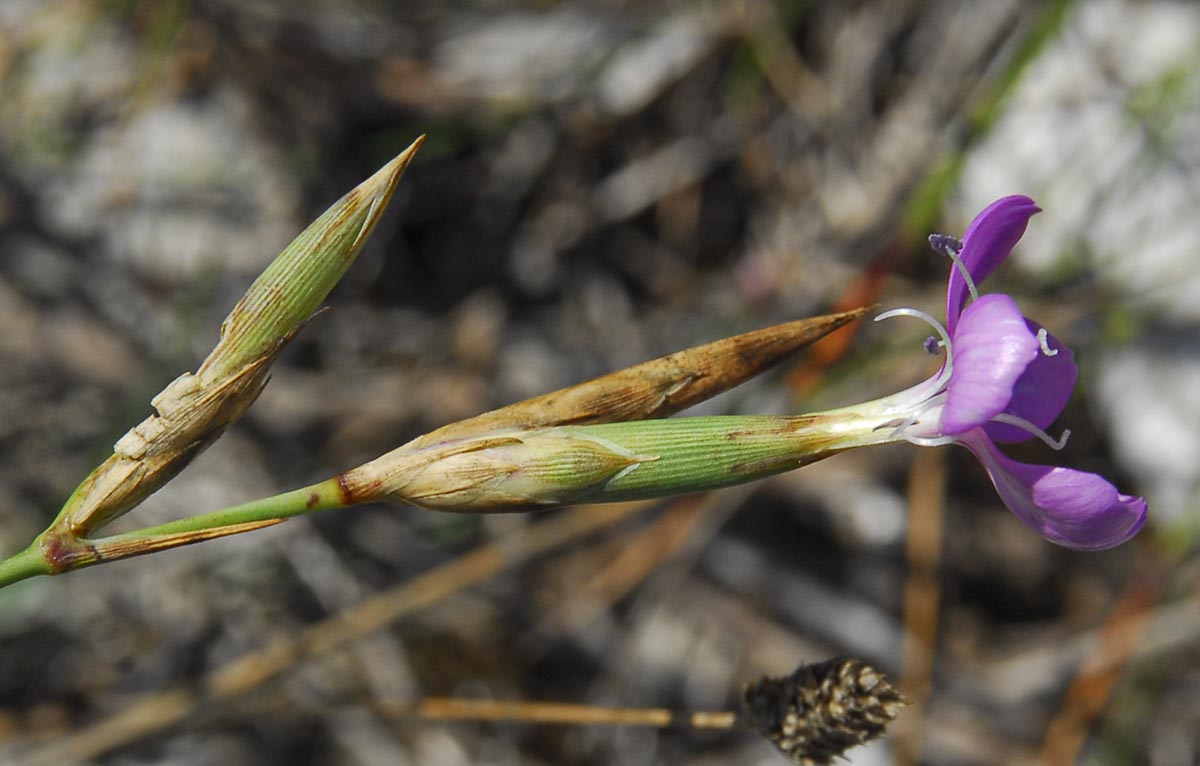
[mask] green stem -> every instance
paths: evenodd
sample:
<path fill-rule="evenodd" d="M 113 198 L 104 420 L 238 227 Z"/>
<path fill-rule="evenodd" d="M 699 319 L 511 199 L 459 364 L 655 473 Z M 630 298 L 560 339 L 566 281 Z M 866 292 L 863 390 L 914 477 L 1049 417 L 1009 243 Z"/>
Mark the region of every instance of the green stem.
<path fill-rule="evenodd" d="M 0 562 L 0 588 L 10 585 L 19 581 L 39 575 L 47 575 L 53 573 L 52 567 L 45 557 L 37 541 L 26 549 Z"/>
<path fill-rule="evenodd" d="M 225 509 L 182 519 L 94 540 L 94 544 L 100 547 L 112 542 L 126 542 L 149 538 L 200 532 L 236 525 L 284 519 L 299 515 L 349 505 L 344 498 L 337 476 L 312 485 Z"/>
<path fill-rule="evenodd" d="M 246 531 L 301 514 L 349 505 L 337 476 L 316 484 L 229 508 L 102 538 L 88 538 L 44 534 L 27 549 L 0 563 L 0 588 L 36 575 L 56 574 L 97 564 L 136 556 Z"/>

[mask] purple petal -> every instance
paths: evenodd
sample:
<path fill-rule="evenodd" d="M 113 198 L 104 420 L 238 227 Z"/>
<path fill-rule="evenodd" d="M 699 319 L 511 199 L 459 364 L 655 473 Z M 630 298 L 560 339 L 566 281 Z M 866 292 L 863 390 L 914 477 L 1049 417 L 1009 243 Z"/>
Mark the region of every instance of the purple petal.
<path fill-rule="evenodd" d="M 954 368 L 947 387 L 947 398 L 939 420 L 940 434 L 953 436 L 981 426 L 1006 409 L 1013 399 L 1014 387 L 1029 366 L 1040 354 L 1038 342 L 1012 298 L 1003 294 L 989 294 L 980 298 L 967 307 L 952 338 Z"/>
<path fill-rule="evenodd" d="M 963 238 L 963 246 L 960 256 L 972 278 L 977 286 L 995 271 L 1023 235 L 1030 217 L 1040 211 L 1031 198 L 1018 195 L 1003 198 L 991 204 L 975 217 Z M 959 317 L 969 293 L 965 280 L 957 267 L 951 269 L 947 292 L 947 328 L 953 334 Z"/>
<path fill-rule="evenodd" d="M 1014 385 L 1011 401 L 1003 412 L 1026 420 L 1045 431 L 1058 418 L 1070 397 L 1077 379 L 1078 370 L 1073 360 L 1073 352 L 1054 336 L 1048 334 L 1047 346 L 1057 354 L 1049 356 L 1040 351 Z M 989 423 L 985 428 L 990 438 L 1001 443 L 1014 443 L 1027 440 L 1033 436 L 1030 432 L 1015 426 L 1001 423 Z M 1035 335 L 1043 328 L 1031 320 L 1026 319 L 1027 328 Z"/>
<path fill-rule="evenodd" d="M 1116 546 L 1132 538 L 1145 524 L 1148 506 L 1143 498 L 1119 494 L 1113 485 L 1099 475 L 1066 468 L 1018 463 L 1003 455 L 981 429 L 964 436 L 959 442 L 971 450 L 983 464 L 1003 502 L 1017 517 L 1047 540 L 1066 547 L 1082 550 L 1101 550 Z"/>

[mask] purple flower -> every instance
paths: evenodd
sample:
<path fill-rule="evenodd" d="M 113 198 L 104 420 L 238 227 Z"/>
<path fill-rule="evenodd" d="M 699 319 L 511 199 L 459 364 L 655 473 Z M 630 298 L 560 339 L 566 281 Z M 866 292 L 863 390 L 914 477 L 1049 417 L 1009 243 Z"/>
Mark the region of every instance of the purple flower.
<path fill-rule="evenodd" d="M 979 297 L 975 288 L 1001 264 L 1024 233 L 1029 218 L 1040 210 L 1027 196 L 1009 196 L 991 204 L 973 220 L 962 242 L 938 234 L 930 238 L 931 244 L 955 260 L 947 288 L 947 322 L 945 328 L 928 315 L 912 309 L 899 309 L 880 315 L 879 320 L 898 315 L 918 316 L 933 325 L 940 337 L 929 345 L 946 349 L 946 360 L 939 374 L 909 390 L 879 401 L 877 415 L 893 415 L 895 428 L 886 440 L 901 438 L 920 445 L 955 443 L 966 447 L 981 461 L 1003 501 L 1021 520 L 1051 542 L 1075 549 L 1096 550 L 1112 547 L 1132 538 L 1145 523 L 1147 506 L 1143 498 L 1123 495 L 1099 475 L 1061 467 L 1022 464 L 1005 456 L 995 445 L 1039 438 L 1057 449 L 1062 447 L 1067 436 L 1057 442 L 1044 432 L 1062 411 L 1076 382 L 1077 370 L 1070 350 L 1036 323 L 1024 317 L 1011 297 L 999 293 Z"/>

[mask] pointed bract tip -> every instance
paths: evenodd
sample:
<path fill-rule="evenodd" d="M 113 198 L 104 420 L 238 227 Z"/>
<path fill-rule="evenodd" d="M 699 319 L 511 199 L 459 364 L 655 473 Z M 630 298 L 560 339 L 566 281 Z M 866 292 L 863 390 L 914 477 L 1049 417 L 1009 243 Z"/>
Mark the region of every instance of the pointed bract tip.
<path fill-rule="evenodd" d="M 425 135 L 421 135 L 416 139 L 410 145 L 377 171 L 364 185 L 377 185 L 382 184 L 393 188 L 414 157 L 425 140 Z"/>
<path fill-rule="evenodd" d="M 357 250 L 372 231 L 379 218 L 389 203 L 400 179 L 425 139 L 425 135 L 421 135 L 408 147 L 355 188 L 351 194 L 364 201 L 369 200 L 370 206 L 357 236 L 351 245 L 351 252 L 357 254 Z"/>

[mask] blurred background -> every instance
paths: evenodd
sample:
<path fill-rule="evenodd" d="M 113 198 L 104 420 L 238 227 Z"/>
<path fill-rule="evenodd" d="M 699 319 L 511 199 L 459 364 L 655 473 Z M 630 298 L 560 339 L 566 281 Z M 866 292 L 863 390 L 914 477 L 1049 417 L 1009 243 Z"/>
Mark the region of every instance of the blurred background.
<path fill-rule="evenodd" d="M 287 350 L 256 407 L 182 475 L 118 525 L 138 527 L 291 489 L 343 470 L 446 422 L 732 333 L 851 305 L 914 306 L 941 316 L 948 264 L 924 243 L 931 230 L 957 234 L 993 198 L 1025 192 L 1043 207 L 1011 261 L 992 281 L 1076 350 L 1081 385 L 1059 424 L 1074 433 L 1063 453 L 1023 446 L 1013 457 L 1098 471 L 1151 502 L 1151 524 L 1134 542 L 1105 553 L 1073 553 L 1040 540 L 1006 511 L 967 451 L 899 446 L 856 452 L 743 489 L 637 506 L 483 518 L 379 507 L 328 512 L 248 535 L 15 586 L 0 592 L 0 761 L 29 763 L 39 747 L 65 744 L 92 764 L 782 764 L 782 757 L 753 733 L 406 721 L 396 707 L 432 695 L 715 710 L 733 707 L 743 682 L 844 653 L 882 668 L 914 702 L 881 742 L 850 752 L 852 764 L 1192 764 L 1200 762 L 1200 611 L 1196 546 L 1200 468 L 1200 6 L 1188 2 L 646 1 L 561 2 L 4 0 L 0 13 L 0 550 L 23 549 L 119 436 L 149 413 L 148 398 L 207 354 L 222 319 L 251 280 L 305 224 L 421 134 L 428 135 L 381 225 L 322 313 Z M 918 322 L 868 324 L 697 410 L 701 412 L 801 412 L 859 402 L 916 383 L 932 370 Z"/>

